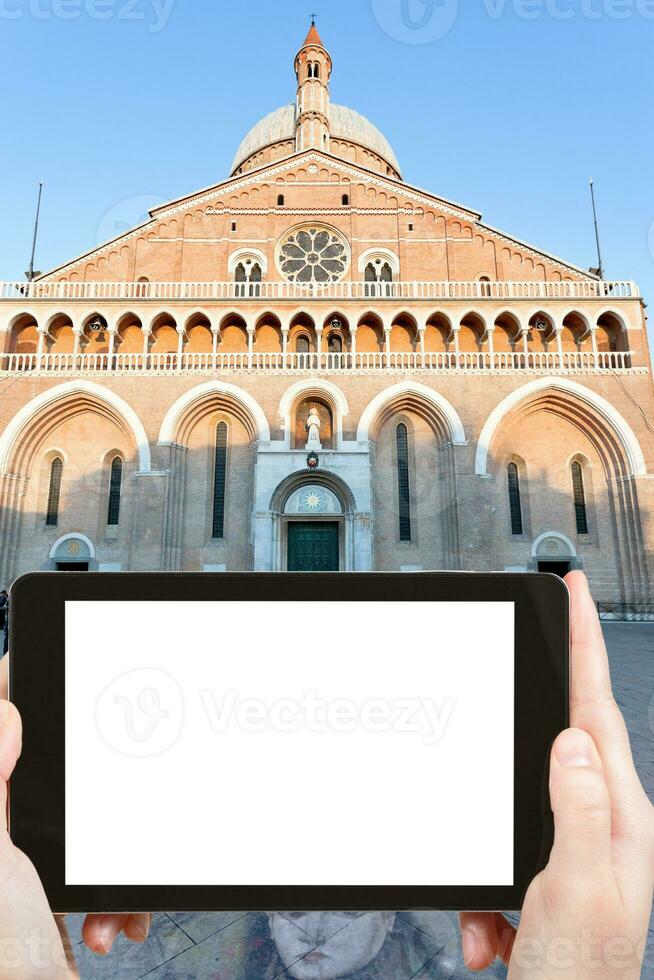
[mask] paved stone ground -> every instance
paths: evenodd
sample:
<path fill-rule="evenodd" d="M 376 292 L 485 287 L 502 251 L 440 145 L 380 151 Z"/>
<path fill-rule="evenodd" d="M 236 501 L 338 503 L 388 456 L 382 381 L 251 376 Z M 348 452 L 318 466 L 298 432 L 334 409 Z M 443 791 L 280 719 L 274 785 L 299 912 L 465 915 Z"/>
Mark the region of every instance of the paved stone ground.
<path fill-rule="evenodd" d="M 145 947 L 135 947 L 119 939 L 112 957 L 98 959 L 83 948 L 80 937 L 81 916 L 69 916 L 69 926 L 74 938 L 83 980 L 102 978 L 172 980 L 271 980 L 288 976 L 276 960 L 265 915 L 228 913 L 192 915 L 172 912 L 155 916 L 150 939 Z M 654 717 L 654 625 L 633 625 L 611 624 L 606 627 L 616 695 L 624 711 L 631 734 L 636 762 L 650 796 L 654 799 L 654 738 L 649 718 Z M 432 980 L 436 978 L 459 980 L 469 976 L 462 964 L 454 915 L 429 913 L 420 915 L 402 915 L 396 920 L 393 936 L 396 953 L 357 973 L 356 980 Z M 654 929 L 650 929 L 650 943 L 644 975 L 645 980 L 654 980 Z M 506 977 L 505 968 L 497 966 L 480 976 L 498 978 Z M 301 923 L 292 925 L 301 931 Z"/>

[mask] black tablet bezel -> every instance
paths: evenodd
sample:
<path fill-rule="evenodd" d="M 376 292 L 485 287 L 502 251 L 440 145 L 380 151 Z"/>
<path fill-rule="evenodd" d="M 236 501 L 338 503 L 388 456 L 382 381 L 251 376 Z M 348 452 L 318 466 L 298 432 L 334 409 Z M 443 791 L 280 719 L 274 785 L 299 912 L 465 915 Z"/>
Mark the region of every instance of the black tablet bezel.
<path fill-rule="evenodd" d="M 22 714 L 24 729 L 23 753 L 10 786 L 10 829 L 15 844 L 29 855 L 38 870 L 52 908 L 61 913 L 81 912 L 182 911 L 386 910 L 421 909 L 477 910 L 520 909 L 530 882 L 546 863 L 554 836 L 548 789 L 549 754 L 554 739 L 569 723 L 569 595 L 563 582 L 552 575 L 528 574 L 408 573 L 311 574 L 317 584 L 308 590 L 307 575 L 243 573 L 127 573 L 117 574 L 37 573 L 20 578 L 11 589 L 10 696 Z M 516 606 L 514 886 L 510 887 L 311 887 L 67 886 L 65 882 L 65 663 L 64 611 L 66 601 L 251 601 L 253 597 L 296 602 L 308 593 L 329 601 L 406 602 L 514 602 Z"/>

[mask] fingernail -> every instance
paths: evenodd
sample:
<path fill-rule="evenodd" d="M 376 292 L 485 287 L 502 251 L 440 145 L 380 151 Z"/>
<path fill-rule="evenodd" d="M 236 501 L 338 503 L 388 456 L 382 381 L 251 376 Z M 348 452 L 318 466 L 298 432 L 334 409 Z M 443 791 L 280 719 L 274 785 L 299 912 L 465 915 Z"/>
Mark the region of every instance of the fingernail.
<path fill-rule="evenodd" d="M 113 942 L 113 937 L 111 932 L 101 932 L 98 937 L 98 941 L 102 951 L 104 956 L 110 953 L 112 948 Z"/>
<path fill-rule="evenodd" d="M 9 702 L 5 701 L 0 701 L 0 726 L 4 725 L 7 719 L 9 714 L 10 706 Z"/>
<path fill-rule="evenodd" d="M 462 944 L 464 963 L 467 966 L 472 963 L 476 956 L 478 944 L 476 934 L 472 929 L 466 928 L 462 930 Z"/>
<path fill-rule="evenodd" d="M 561 735 L 556 744 L 556 754 L 559 764 L 565 768 L 585 768 L 592 767 L 595 763 L 595 751 L 593 742 L 589 735 L 580 730 L 569 730 Z"/>

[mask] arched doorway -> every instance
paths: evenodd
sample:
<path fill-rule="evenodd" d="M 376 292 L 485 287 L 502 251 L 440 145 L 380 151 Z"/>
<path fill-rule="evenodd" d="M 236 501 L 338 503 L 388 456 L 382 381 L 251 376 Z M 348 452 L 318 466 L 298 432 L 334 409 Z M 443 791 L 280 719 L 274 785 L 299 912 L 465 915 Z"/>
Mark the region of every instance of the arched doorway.
<path fill-rule="evenodd" d="M 532 563 L 534 571 L 553 574 L 563 578 L 570 572 L 581 567 L 574 545 L 566 536 L 557 532 L 549 532 L 541 535 L 534 543 L 532 550 Z"/>
<path fill-rule="evenodd" d="M 90 572 L 95 555 L 92 543 L 85 535 L 77 534 L 72 534 L 60 539 L 51 549 L 50 558 L 52 568 L 57 571 L 70 572 Z"/>
<path fill-rule="evenodd" d="M 341 567 L 341 544 L 343 520 L 343 507 L 337 495 L 327 487 L 317 484 L 305 484 L 292 493 L 286 503 L 284 514 L 286 545 L 286 567 L 289 572 L 338 572 Z"/>
<path fill-rule="evenodd" d="M 272 546 L 271 563 L 272 570 L 298 572 L 331 572 L 356 570 L 355 553 L 364 553 L 364 541 L 356 540 L 355 501 L 351 490 L 341 478 L 332 473 L 313 471 L 306 469 L 290 475 L 276 489 L 271 499 L 269 532 Z"/>

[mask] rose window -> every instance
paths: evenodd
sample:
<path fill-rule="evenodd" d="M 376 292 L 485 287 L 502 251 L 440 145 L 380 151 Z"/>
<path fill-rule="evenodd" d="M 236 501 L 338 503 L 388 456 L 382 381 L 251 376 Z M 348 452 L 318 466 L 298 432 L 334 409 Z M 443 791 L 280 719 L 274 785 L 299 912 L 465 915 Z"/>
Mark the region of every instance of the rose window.
<path fill-rule="evenodd" d="M 288 281 L 304 284 L 327 284 L 337 282 L 344 276 L 348 263 L 348 253 L 347 246 L 339 235 L 329 230 L 318 228 L 307 228 L 293 233 L 286 238 L 281 245 L 279 261 L 281 270 Z"/>

